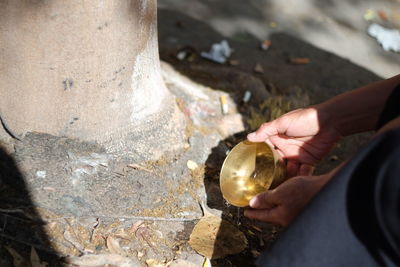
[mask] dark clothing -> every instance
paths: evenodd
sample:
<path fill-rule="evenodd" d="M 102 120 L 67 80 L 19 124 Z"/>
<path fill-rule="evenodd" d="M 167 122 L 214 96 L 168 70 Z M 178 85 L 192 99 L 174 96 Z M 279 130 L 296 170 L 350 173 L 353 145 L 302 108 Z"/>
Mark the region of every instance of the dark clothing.
<path fill-rule="evenodd" d="M 281 236 L 270 250 L 265 252 L 258 261 L 258 266 L 276 266 L 280 267 L 291 266 L 297 267 L 330 266 L 400 266 L 400 127 L 382 134 L 376 137 L 339 171 Z M 379 121 L 379 127 L 400 115 L 400 85 L 392 93 Z"/>

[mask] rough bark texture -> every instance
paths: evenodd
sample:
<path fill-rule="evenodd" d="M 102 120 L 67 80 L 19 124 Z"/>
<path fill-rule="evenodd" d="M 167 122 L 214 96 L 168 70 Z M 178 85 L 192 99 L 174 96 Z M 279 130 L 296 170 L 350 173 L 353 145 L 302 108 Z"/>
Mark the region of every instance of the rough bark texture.
<path fill-rule="evenodd" d="M 151 135 L 156 125 L 163 124 L 164 129 L 155 131 L 170 135 L 174 133 L 173 129 L 183 124 L 176 108 L 172 97 L 164 85 L 160 73 L 157 39 L 156 0 L 70 1 L 13 0 L 0 2 L 0 116 L 7 129 L 12 135 L 19 137 L 34 131 L 60 136 L 74 137 L 88 141 L 92 140 L 111 143 L 114 149 L 120 149 L 116 142 L 121 143 L 129 133 L 128 139 L 136 140 Z M 138 133 L 136 137 L 132 137 L 132 133 Z"/>

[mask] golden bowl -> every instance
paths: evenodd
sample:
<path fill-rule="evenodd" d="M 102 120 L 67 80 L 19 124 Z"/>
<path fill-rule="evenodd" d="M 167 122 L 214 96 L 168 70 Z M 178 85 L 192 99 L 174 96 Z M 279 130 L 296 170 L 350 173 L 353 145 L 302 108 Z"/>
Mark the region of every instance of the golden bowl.
<path fill-rule="evenodd" d="M 243 141 L 236 145 L 227 156 L 222 166 L 220 177 L 220 187 L 224 198 L 231 204 L 238 207 L 243 207 L 248 206 L 250 199 L 256 195 L 269 189 L 275 188 L 285 180 L 285 165 L 281 156 L 277 153 L 275 149 L 263 142 L 258 143 L 247 141 Z"/>

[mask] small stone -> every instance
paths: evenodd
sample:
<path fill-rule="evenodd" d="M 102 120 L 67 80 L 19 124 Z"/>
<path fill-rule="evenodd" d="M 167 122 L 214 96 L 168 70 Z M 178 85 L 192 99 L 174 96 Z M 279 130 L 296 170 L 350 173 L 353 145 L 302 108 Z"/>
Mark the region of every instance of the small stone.
<path fill-rule="evenodd" d="M 229 64 L 233 66 L 237 66 L 241 63 L 237 60 L 231 59 L 233 60 L 229 60 Z"/>
<path fill-rule="evenodd" d="M 254 71 L 257 73 L 264 73 L 264 70 L 261 64 L 259 63 L 257 63 L 254 68 Z"/>
<path fill-rule="evenodd" d="M 330 157 L 330 161 L 337 161 L 339 159 L 337 155 L 333 155 Z"/>
<path fill-rule="evenodd" d="M 269 50 L 267 49 L 271 46 L 272 42 L 269 40 L 264 40 L 261 44 L 260 46 L 262 50 Z"/>
<path fill-rule="evenodd" d="M 178 60 L 182 61 L 186 58 L 188 54 L 187 51 L 181 51 L 179 52 L 178 52 L 176 57 L 177 57 Z"/>
<path fill-rule="evenodd" d="M 199 167 L 197 163 L 191 160 L 188 160 L 187 162 L 187 166 L 190 170 L 194 170 L 198 168 Z"/>

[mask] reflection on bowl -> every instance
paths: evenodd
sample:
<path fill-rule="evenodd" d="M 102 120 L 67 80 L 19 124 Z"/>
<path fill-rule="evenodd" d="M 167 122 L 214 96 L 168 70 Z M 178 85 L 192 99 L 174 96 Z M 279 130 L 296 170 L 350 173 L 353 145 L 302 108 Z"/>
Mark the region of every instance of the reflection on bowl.
<path fill-rule="evenodd" d="M 285 167 L 282 159 L 276 151 L 265 143 L 256 143 L 248 141 L 243 141 L 236 145 L 227 156 L 223 164 L 220 175 L 220 188 L 225 199 L 232 205 L 240 207 L 248 206 L 250 199 L 256 195 L 269 189 L 275 187 L 284 181 L 285 177 Z"/>

